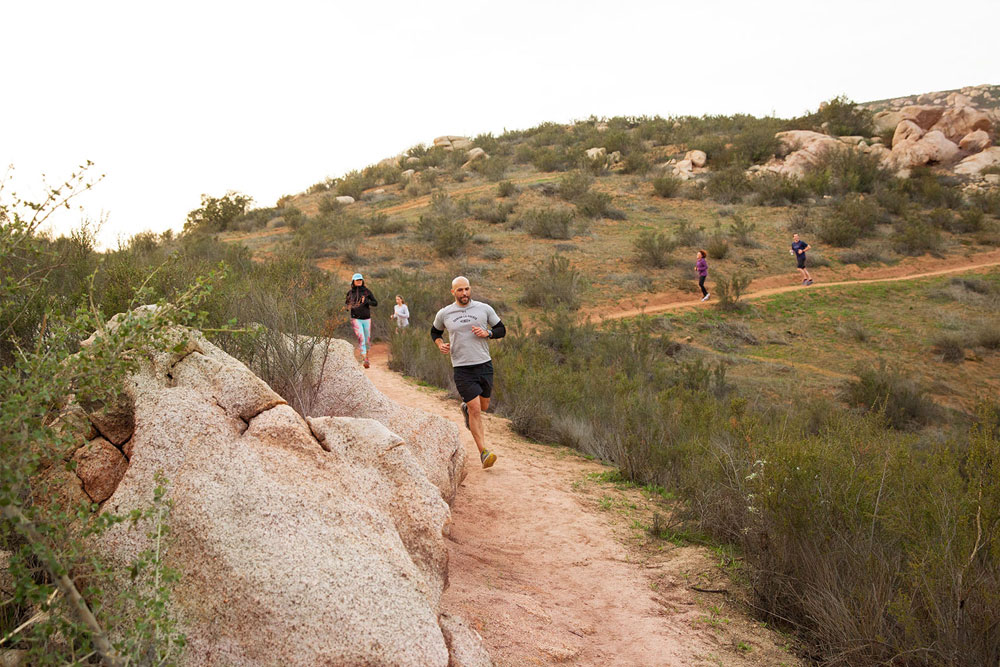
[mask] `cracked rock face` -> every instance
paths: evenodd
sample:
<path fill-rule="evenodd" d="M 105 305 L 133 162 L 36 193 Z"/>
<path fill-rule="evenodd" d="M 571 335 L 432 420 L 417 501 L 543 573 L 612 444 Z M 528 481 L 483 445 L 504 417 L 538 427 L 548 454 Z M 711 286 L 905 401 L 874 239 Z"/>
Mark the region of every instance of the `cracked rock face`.
<path fill-rule="evenodd" d="M 465 475 L 465 453 L 459 441 L 457 427 L 446 419 L 397 404 L 381 393 L 364 374 L 353 356 L 353 346 L 345 340 L 329 339 L 327 343 L 327 355 L 314 355 L 315 373 L 320 380 L 318 393 L 311 406 L 311 416 L 342 416 L 365 417 L 377 420 L 404 439 L 428 477 L 439 489 L 443 498 L 450 503 Z"/>
<path fill-rule="evenodd" d="M 134 430 L 127 444 L 131 460 L 103 509 L 122 514 L 150 505 L 157 472 L 163 472 L 172 504 L 167 565 L 182 571 L 170 601 L 188 640 L 184 661 L 191 665 L 338 664 L 462 665 L 462 658 L 448 652 L 452 643 L 484 665 L 475 637 L 461 631 L 461 621 L 439 619 L 438 602 L 447 582 L 448 553 L 443 539 L 451 518 L 445 498 L 462 477 L 464 460 L 454 425 L 436 423 L 427 415 L 397 406 L 371 387 L 336 399 L 338 392 L 355 392 L 349 381 L 324 387 L 327 405 L 337 405 L 343 413 L 303 419 L 262 381 L 195 332 L 187 349 L 156 355 L 132 380 L 126 393 L 134 406 Z M 118 524 L 100 538 L 99 548 L 121 568 L 149 545 L 149 525 Z M 345 369 L 354 362 L 350 344 L 331 342 L 331 368 Z"/>

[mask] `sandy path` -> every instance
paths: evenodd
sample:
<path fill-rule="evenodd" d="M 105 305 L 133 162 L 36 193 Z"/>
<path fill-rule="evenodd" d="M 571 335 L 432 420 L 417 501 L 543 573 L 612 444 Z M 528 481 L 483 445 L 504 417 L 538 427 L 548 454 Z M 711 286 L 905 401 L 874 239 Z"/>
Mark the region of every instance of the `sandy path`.
<path fill-rule="evenodd" d="M 622 531 L 616 515 L 596 509 L 594 500 L 577 489 L 588 473 L 608 470 L 562 449 L 529 443 L 512 432 L 506 420 L 487 414 L 486 431 L 489 445 L 500 458 L 490 471 L 480 469 L 474 443 L 462 424 L 457 402 L 446 397 L 443 391 L 424 388 L 387 369 L 387 349 L 382 344 L 372 349 L 369 377 L 391 399 L 447 418 L 459 425 L 471 465 L 454 504 L 450 548 L 450 585 L 443 598 L 442 610 L 462 615 L 481 633 L 496 665 L 719 665 L 798 664 L 794 657 L 778 647 L 780 642 L 729 605 L 724 629 L 705 622 L 707 602 L 689 588 L 691 573 L 716 569 L 702 548 L 665 545 L 652 561 L 630 549 L 615 534 Z M 730 636 L 738 626 L 743 647 Z M 714 595 L 710 604 L 719 604 L 720 595 Z"/>
<path fill-rule="evenodd" d="M 849 285 L 856 285 L 902 281 L 959 273 L 972 272 L 1000 266 L 1000 249 L 965 258 L 926 259 L 914 264 L 907 264 L 870 270 L 865 273 L 873 278 L 822 282 L 822 269 L 811 269 L 815 282 L 809 287 L 801 286 L 797 273 L 764 277 L 751 283 L 751 291 L 743 296 L 742 300 L 747 301 L 804 289 L 810 290 Z M 702 303 L 699 296 L 692 300 L 678 300 L 685 297 L 672 293 L 651 295 L 643 300 L 643 304 L 637 307 L 627 304 L 603 306 L 586 310 L 582 314 L 598 320 L 619 319 L 654 314 L 690 308 L 713 306 L 712 301 Z"/>

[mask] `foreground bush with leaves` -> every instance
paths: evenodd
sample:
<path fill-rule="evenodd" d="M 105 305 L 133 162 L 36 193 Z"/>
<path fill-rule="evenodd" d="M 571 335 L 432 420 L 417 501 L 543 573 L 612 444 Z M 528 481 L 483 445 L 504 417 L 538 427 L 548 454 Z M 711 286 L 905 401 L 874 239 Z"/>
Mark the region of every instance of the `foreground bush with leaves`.
<path fill-rule="evenodd" d="M 59 471 L 71 471 L 70 457 L 81 437 L 62 414 L 70 397 L 79 405 L 100 405 L 115 402 L 124 379 L 150 350 L 165 346 L 167 329 L 178 323 L 197 323 L 200 305 L 211 291 L 208 284 L 199 280 L 172 302 L 131 311 L 109 323 L 92 303 L 69 312 L 60 311 L 46 285 L 52 274 L 48 243 L 36 234 L 50 213 L 88 186 L 84 170 L 57 188 L 50 188 L 44 202 L 0 201 L 0 256 L 17 259 L 0 267 L 0 336 L 5 354 L 0 370 L 0 519 L 0 549 L 10 553 L 8 565 L 14 589 L 0 598 L 0 636 L 4 645 L 23 652 L 29 664 L 167 664 L 175 661 L 185 643 L 167 609 L 171 583 L 177 575 L 162 566 L 167 544 L 169 505 L 162 483 L 149 510 L 125 517 L 97 513 L 97 505 L 68 506 L 59 501 Z M 111 525 L 129 520 L 149 527 L 157 550 L 141 554 L 132 566 L 130 580 L 123 584 L 93 551 L 91 540 Z M 94 333 L 81 353 L 79 342 Z M 137 299 L 150 295 L 140 287 Z"/>

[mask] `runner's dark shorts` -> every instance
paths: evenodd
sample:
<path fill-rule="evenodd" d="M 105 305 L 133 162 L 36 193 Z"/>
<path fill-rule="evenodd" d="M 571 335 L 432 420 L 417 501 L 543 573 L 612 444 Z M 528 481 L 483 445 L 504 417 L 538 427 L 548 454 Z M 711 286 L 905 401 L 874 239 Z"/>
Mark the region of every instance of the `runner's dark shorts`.
<path fill-rule="evenodd" d="M 803 254 L 796 254 L 797 264 L 798 269 L 804 269 L 806 266 L 806 256 L 803 252 Z"/>
<path fill-rule="evenodd" d="M 492 392 L 493 382 L 493 366 L 491 360 L 480 364 L 454 367 L 454 381 L 458 392 L 465 402 L 469 402 L 478 396 L 489 398 Z"/>

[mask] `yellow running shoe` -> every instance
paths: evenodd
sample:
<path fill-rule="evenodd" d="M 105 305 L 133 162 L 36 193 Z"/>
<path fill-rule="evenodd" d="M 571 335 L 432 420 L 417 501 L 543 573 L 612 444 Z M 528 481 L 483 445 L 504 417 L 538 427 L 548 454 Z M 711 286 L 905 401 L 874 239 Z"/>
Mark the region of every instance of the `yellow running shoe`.
<path fill-rule="evenodd" d="M 493 453 L 485 449 L 481 454 L 480 459 L 481 457 L 482 467 L 485 469 L 490 467 L 494 464 L 498 457 Z"/>

